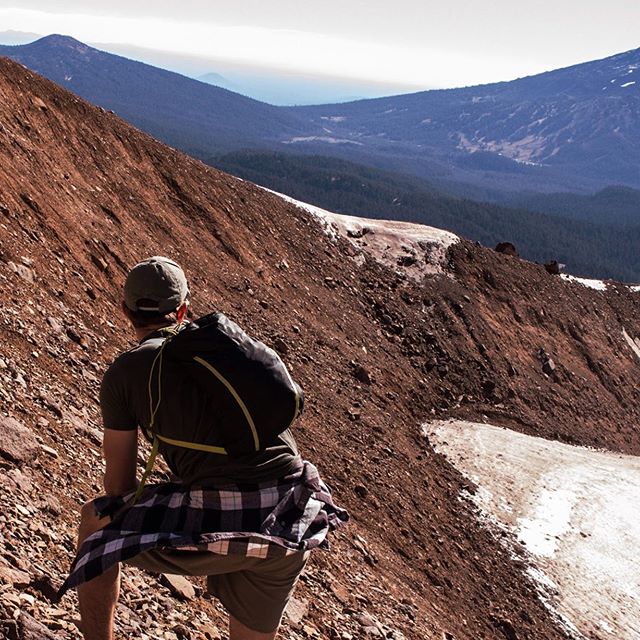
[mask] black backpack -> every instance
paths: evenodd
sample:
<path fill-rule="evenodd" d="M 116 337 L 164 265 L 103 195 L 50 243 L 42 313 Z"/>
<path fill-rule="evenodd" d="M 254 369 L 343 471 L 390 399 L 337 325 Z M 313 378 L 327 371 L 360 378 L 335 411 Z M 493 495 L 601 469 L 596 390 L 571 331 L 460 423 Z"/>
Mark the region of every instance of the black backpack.
<path fill-rule="evenodd" d="M 221 313 L 213 313 L 180 327 L 164 329 L 165 339 L 154 359 L 149 378 L 149 397 L 151 416 L 148 434 L 153 440 L 153 449 L 139 489 L 139 494 L 153 466 L 160 440 L 164 443 L 222 455 L 238 456 L 262 450 L 290 426 L 302 411 L 304 398 L 301 388 L 293 381 L 286 367 L 276 352 L 248 335 L 236 324 Z M 169 393 L 176 393 L 189 402 L 196 403 L 205 418 L 208 433 L 196 443 L 175 402 L 163 404 L 162 396 Z"/>

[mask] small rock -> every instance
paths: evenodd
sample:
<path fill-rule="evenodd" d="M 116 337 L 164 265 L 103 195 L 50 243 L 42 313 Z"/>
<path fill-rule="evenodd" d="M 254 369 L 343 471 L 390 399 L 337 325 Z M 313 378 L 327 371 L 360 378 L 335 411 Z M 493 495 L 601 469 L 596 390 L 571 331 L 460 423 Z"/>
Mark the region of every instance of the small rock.
<path fill-rule="evenodd" d="M 367 497 L 368 491 L 366 487 L 362 485 L 357 485 L 354 489 L 354 491 L 359 497 L 363 499 Z"/>
<path fill-rule="evenodd" d="M 556 369 L 556 365 L 552 359 L 547 359 L 543 364 L 543 372 L 547 374 L 548 375 L 552 375 Z"/>
<path fill-rule="evenodd" d="M 31 582 L 31 576 L 26 572 L 11 566 L 2 562 L 0 565 L 0 581 L 12 585 L 16 588 L 21 589 L 28 587 Z"/>
<path fill-rule="evenodd" d="M 354 361 L 351 361 L 351 365 L 354 377 L 359 381 L 364 384 L 371 385 L 373 381 L 371 375 L 368 370 L 358 363 Z"/>
<path fill-rule="evenodd" d="M 18 637 L 22 640 L 55 640 L 61 637 L 55 634 L 28 614 L 23 611 L 18 618 Z"/>
<path fill-rule="evenodd" d="M 357 620 L 361 625 L 363 633 L 368 637 L 381 638 L 385 638 L 386 636 L 385 629 L 374 617 L 367 613 L 363 613 L 357 617 Z"/>
<path fill-rule="evenodd" d="M 518 640 L 518 635 L 513 625 L 509 620 L 505 619 L 501 619 L 494 622 L 497 629 L 499 629 L 507 640 Z"/>
<path fill-rule="evenodd" d="M 494 250 L 499 253 L 502 253 L 506 255 L 518 257 L 518 253 L 515 246 L 510 242 L 501 242 L 496 245 Z"/>
<path fill-rule="evenodd" d="M 58 595 L 57 597 L 58 588 L 53 583 L 50 577 L 45 574 L 40 574 L 34 578 L 30 586 L 38 591 L 50 602 L 58 602 Z"/>
<path fill-rule="evenodd" d="M 29 429 L 13 418 L 7 417 L 0 417 L 0 455 L 5 458 L 20 465 L 21 464 L 33 461 L 36 457 L 39 450 L 39 445 L 30 429 Z"/>
<path fill-rule="evenodd" d="M 58 452 L 54 449 L 46 445 L 42 444 L 40 444 L 40 448 L 46 453 L 50 455 L 50 456 L 54 458 L 58 458 L 59 456 Z"/>
<path fill-rule="evenodd" d="M 192 600 L 195 596 L 195 588 L 184 576 L 171 574 L 161 574 L 160 582 L 165 586 L 168 587 L 172 594 L 180 599 Z"/>
<path fill-rule="evenodd" d="M 559 275 L 561 272 L 561 265 L 557 261 L 553 260 L 544 264 L 545 270 L 550 274 L 555 275 Z"/>
<path fill-rule="evenodd" d="M 273 347 L 275 351 L 282 355 L 286 356 L 289 352 L 289 346 L 282 337 L 276 337 L 273 342 Z"/>
<path fill-rule="evenodd" d="M 61 321 L 52 316 L 47 317 L 47 321 L 54 333 L 59 334 L 63 334 L 64 330 L 64 326 Z"/>
<path fill-rule="evenodd" d="M 190 630 L 184 624 L 178 623 L 172 629 L 173 633 L 177 636 L 179 640 L 190 640 L 193 636 Z"/>
<path fill-rule="evenodd" d="M 12 262 L 8 262 L 7 265 L 14 273 L 24 280 L 30 283 L 33 283 L 35 274 L 33 270 L 21 264 L 16 264 Z"/>
<path fill-rule="evenodd" d="M 43 111 L 48 111 L 48 107 L 44 101 L 40 98 L 36 96 L 32 96 L 32 102 L 34 106 L 35 106 Z"/>
<path fill-rule="evenodd" d="M 292 597 L 286 607 L 285 614 L 290 621 L 295 624 L 300 624 L 304 618 L 308 614 L 309 606 L 309 600 Z"/>

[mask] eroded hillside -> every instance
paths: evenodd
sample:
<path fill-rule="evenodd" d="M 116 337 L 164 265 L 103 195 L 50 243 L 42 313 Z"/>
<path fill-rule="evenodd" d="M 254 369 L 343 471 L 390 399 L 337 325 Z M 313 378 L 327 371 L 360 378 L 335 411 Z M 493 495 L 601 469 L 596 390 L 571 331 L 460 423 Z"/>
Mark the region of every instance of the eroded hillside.
<path fill-rule="evenodd" d="M 414 266 L 438 253 L 427 244 L 417 245 L 392 268 L 376 260 L 364 234 L 358 238 L 326 233 L 319 219 L 283 199 L 187 158 L 12 62 L 0 60 L 0 290 L 2 297 L 0 368 L 0 489 L 4 506 L 0 527 L 0 626 L 7 637 L 48 637 L 43 625 L 59 637 L 77 638 L 75 595 L 55 605 L 49 599 L 71 561 L 79 505 L 100 491 L 101 465 L 97 393 L 102 372 L 116 353 L 132 343 L 119 309 L 119 294 L 127 269 L 142 257 L 158 253 L 174 256 L 190 276 L 195 316 L 217 307 L 277 349 L 306 390 L 308 410 L 295 429 L 302 452 L 317 465 L 353 518 L 349 527 L 335 536 L 332 553 L 317 553 L 296 594 L 295 605 L 287 616 L 283 638 L 361 638 L 365 637 L 546 640 L 566 637 L 505 542 L 476 518 L 473 507 L 458 496 L 469 484 L 423 438 L 420 425 L 431 416 L 483 417 L 529 433 L 637 454 L 639 449 L 636 379 L 638 360 L 626 338 L 640 335 L 635 305 L 638 294 L 615 284 L 603 293 L 548 275 L 541 267 L 488 251 L 462 240 L 448 248 L 439 272 L 417 280 L 411 277 Z M 120 638 L 224 638 L 220 609 L 209 599 L 182 602 L 156 579 L 127 569 L 118 617 Z"/>

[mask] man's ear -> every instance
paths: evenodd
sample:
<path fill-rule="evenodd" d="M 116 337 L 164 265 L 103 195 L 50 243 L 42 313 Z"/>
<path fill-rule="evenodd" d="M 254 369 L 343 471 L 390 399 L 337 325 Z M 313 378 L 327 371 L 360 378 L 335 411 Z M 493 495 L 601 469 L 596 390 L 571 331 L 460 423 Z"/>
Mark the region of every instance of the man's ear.
<path fill-rule="evenodd" d="M 187 300 L 185 300 L 176 311 L 176 318 L 178 323 L 182 322 L 185 319 L 187 312 L 189 304 Z"/>

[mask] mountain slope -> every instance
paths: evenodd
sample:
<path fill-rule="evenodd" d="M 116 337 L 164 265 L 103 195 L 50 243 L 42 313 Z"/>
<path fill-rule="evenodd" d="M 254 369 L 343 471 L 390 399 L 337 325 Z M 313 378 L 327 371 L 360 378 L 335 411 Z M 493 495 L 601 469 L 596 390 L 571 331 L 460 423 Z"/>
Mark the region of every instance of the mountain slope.
<path fill-rule="evenodd" d="M 72 597 L 54 607 L 48 600 L 72 557 L 78 505 L 100 490 L 99 419 L 96 398 L 100 375 L 115 354 L 132 342 L 119 310 L 120 290 L 128 267 L 145 255 L 165 253 L 180 261 L 191 278 L 195 314 L 217 307 L 280 351 L 307 394 L 307 412 L 295 429 L 302 452 L 316 463 L 354 519 L 348 529 L 334 537 L 333 553 L 316 555 L 297 592 L 298 608 L 287 617 L 283 638 L 365 636 L 372 633 L 397 638 L 511 639 L 552 640 L 568 635 L 541 600 L 527 572 L 526 556 L 515 540 L 492 529 L 462 496 L 474 488 L 423 439 L 421 424 L 432 416 L 489 417 L 505 426 L 552 438 L 640 454 L 637 400 L 637 357 L 622 334 L 640 336 L 636 294 L 619 285 L 601 293 L 547 274 L 541 267 L 460 241 L 446 250 L 431 241 L 408 242 L 414 227 L 389 226 L 399 254 L 387 267 L 374 252 L 371 232 L 351 230 L 346 239 L 324 228 L 313 215 L 263 190 L 194 161 L 7 60 L 0 60 L 0 291 L 3 301 L 0 377 L 0 492 L 4 506 L 0 529 L 0 571 L 7 586 L 0 596 L 0 628 L 7 637 L 19 637 L 34 615 L 47 627 L 77 639 Z M 221 614 L 206 599 L 180 603 L 157 580 L 127 569 L 117 624 L 121 636 L 218 637 Z M 432 276 L 414 279 L 415 266 L 430 265 Z M 384 240 L 380 251 L 390 260 Z M 34 637 L 47 638 L 42 627 Z"/>
<path fill-rule="evenodd" d="M 113 111 L 168 143 L 202 159 L 223 151 L 254 148 L 329 155 L 386 169 L 412 174 L 439 184 L 444 190 L 466 195 L 478 190 L 499 198 L 503 192 L 591 192 L 614 183 L 640 188 L 640 81 L 633 80 L 640 70 L 640 49 L 599 60 L 512 81 L 465 88 L 429 91 L 342 104 L 291 108 L 275 107 L 176 74 L 94 49 L 64 36 L 49 36 L 28 45 L 0 48 L 0 55 L 9 56 L 97 104 Z"/>
<path fill-rule="evenodd" d="M 545 192 L 560 184 L 573 191 L 615 183 L 640 187 L 640 49 L 607 58 L 512 81 L 458 89 L 430 91 L 346 104 L 298 108 L 292 111 L 326 128 L 325 139 L 331 136 L 351 143 L 344 155 L 354 159 L 375 158 L 389 166 L 402 167 L 422 176 L 478 183 L 510 190 L 520 190 L 529 187 Z M 321 139 L 304 141 L 305 148 L 326 148 Z"/>
<path fill-rule="evenodd" d="M 9 57 L 42 74 L 86 99 L 116 113 L 130 122 L 167 142 L 195 155 L 250 145 L 267 147 L 285 132 L 296 135 L 304 128 L 296 116 L 247 97 L 155 67 L 97 50 L 69 37 L 52 35 L 23 46 L 0 46 L 0 55 Z"/>

